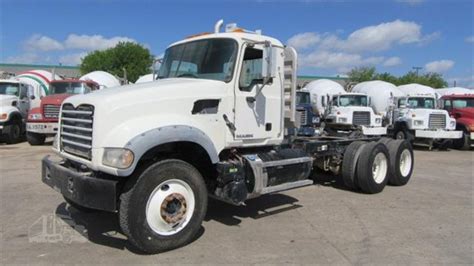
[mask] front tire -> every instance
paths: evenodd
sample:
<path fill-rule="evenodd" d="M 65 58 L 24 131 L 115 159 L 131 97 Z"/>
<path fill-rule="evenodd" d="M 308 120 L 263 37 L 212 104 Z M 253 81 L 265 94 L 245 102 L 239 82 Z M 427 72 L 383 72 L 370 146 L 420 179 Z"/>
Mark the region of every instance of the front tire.
<path fill-rule="evenodd" d="M 453 147 L 456 149 L 465 150 L 469 150 L 470 148 L 470 133 L 464 130 L 463 129 L 463 134 L 461 138 L 460 139 L 456 139 L 453 141 L 452 146 Z"/>
<path fill-rule="evenodd" d="M 15 144 L 21 141 L 21 122 L 17 121 L 12 121 L 12 122 L 4 126 L 3 133 L 3 134 L 5 138 L 5 142 L 8 144 Z"/>
<path fill-rule="evenodd" d="M 39 145 L 43 145 L 45 143 L 45 139 L 46 139 L 45 135 L 39 134 L 37 133 L 27 132 L 27 135 L 26 133 L 28 143 L 33 146 Z"/>
<path fill-rule="evenodd" d="M 152 164 L 136 177 L 132 177 L 128 180 L 123 193 L 120 197 L 120 207 L 119 211 L 120 225 L 124 233 L 132 244 L 142 251 L 149 253 L 155 253 L 177 248 L 185 245 L 192 241 L 198 233 L 207 210 L 207 189 L 201 174 L 191 165 L 181 160 L 169 159 Z"/>

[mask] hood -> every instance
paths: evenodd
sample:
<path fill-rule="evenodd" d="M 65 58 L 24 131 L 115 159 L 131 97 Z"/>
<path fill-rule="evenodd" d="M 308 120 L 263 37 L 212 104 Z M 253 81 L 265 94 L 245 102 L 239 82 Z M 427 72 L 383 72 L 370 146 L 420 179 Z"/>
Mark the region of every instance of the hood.
<path fill-rule="evenodd" d="M 14 95 L 0 95 L 0 106 L 11 106 L 13 101 L 18 100 L 18 97 Z"/>
<path fill-rule="evenodd" d="M 74 94 L 55 94 L 51 95 L 45 96 L 41 98 L 41 104 L 43 105 L 47 104 L 54 105 L 61 105 L 63 101 L 67 98 L 72 96 Z"/>
<path fill-rule="evenodd" d="M 464 108 L 454 109 L 457 111 L 455 112 L 459 112 L 463 115 L 461 116 L 464 116 L 468 118 L 474 118 L 474 107 L 468 107 Z"/>
<path fill-rule="evenodd" d="M 415 109 L 409 109 L 408 113 L 412 113 L 416 114 L 420 116 L 427 116 L 427 117 L 431 114 L 439 114 L 448 115 L 447 111 L 440 109 L 432 109 L 419 108 Z"/>
<path fill-rule="evenodd" d="M 186 98 L 196 98 L 200 97 L 207 98 L 211 98 L 215 95 L 221 95 L 224 86 L 222 81 L 187 78 L 169 78 L 145 83 L 128 85 L 112 88 L 106 88 L 93 93 L 73 96 L 69 98 L 65 101 L 72 104 L 76 107 L 81 104 L 92 104 L 96 107 L 105 106 L 109 108 L 114 107 L 114 103 L 126 101 L 131 104 L 145 102 L 150 99 L 154 99 L 163 101 L 167 99 Z"/>

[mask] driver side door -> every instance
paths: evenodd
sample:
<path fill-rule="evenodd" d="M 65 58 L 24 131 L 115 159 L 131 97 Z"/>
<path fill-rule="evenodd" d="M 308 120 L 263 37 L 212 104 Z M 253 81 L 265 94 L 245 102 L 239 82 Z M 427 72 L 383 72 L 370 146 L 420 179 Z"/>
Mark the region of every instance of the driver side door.
<path fill-rule="evenodd" d="M 252 47 L 246 47 L 244 54 L 238 82 L 236 81 L 234 111 L 235 113 L 234 122 L 236 130 L 233 139 L 257 145 L 270 139 L 279 137 L 281 124 L 282 115 L 281 86 L 278 78 L 274 78 L 268 83 L 263 85 L 262 73 L 263 45 L 256 45 Z"/>
<path fill-rule="evenodd" d="M 19 99 L 18 105 L 17 105 L 23 118 L 26 119 L 28 112 L 30 108 L 30 90 L 31 90 L 28 85 L 24 84 L 20 84 Z"/>

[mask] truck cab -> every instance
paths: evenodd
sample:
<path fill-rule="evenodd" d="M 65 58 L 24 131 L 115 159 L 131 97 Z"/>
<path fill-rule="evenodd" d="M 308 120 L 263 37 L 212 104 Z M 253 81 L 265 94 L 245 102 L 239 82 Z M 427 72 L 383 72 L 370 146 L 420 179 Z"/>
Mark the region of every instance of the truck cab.
<path fill-rule="evenodd" d="M 30 145 L 40 145 L 44 144 L 46 138 L 54 136 L 58 129 L 58 123 L 60 108 L 63 101 L 69 97 L 74 95 L 90 93 L 99 89 L 99 84 L 90 80 L 67 79 L 63 80 L 54 80 L 50 82 L 48 95 L 41 98 L 41 102 L 39 107 L 33 108 L 29 111 L 27 122 L 27 139 Z"/>
<path fill-rule="evenodd" d="M 312 136 L 316 134 L 316 130 L 320 125 L 320 117 L 315 111 L 314 113 L 313 107 L 311 103 L 311 96 L 309 92 L 300 90 L 296 92 L 296 118 L 299 128 L 293 128 L 295 129 L 288 132 L 289 135 Z"/>
<path fill-rule="evenodd" d="M 364 135 L 377 135 L 381 136 L 386 134 L 386 128 L 382 126 L 382 116 L 375 113 L 370 105 L 370 97 L 362 93 L 338 93 L 340 94 L 333 95 L 329 102 L 325 117 L 326 127 L 338 130 L 354 130 L 360 128 Z"/>
<path fill-rule="evenodd" d="M 28 112 L 30 108 L 30 102 L 39 96 L 34 94 L 35 92 L 32 86 L 15 79 L 9 79 L 5 80 L 3 78 L 0 82 L 0 134 L 3 140 L 8 144 L 13 144 L 20 141 L 25 131 L 25 123 Z"/>
<path fill-rule="evenodd" d="M 456 130 L 456 120 L 450 117 L 447 111 L 438 108 L 437 104 L 437 100 L 435 96 L 431 94 L 411 94 L 406 96 L 396 98 L 396 108 L 393 113 L 395 129 L 394 137 L 400 139 L 409 139 L 413 141 L 416 139 L 427 140 L 430 148 L 435 141 L 444 147 L 453 139 L 460 139 L 462 132 Z"/>
<path fill-rule="evenodd" d="M 462 131 L 462 136 L 460 139 L 454 140 L 453 147 L 459 149 L 468 150 L 473 143 L 474 139 L 474 94 L 451 94 L 449 95 L 445 95 L 441 97 L 441 102 L 444 110 L 446 110 L 452 118 L 456 119 L 456 130 Z"/>

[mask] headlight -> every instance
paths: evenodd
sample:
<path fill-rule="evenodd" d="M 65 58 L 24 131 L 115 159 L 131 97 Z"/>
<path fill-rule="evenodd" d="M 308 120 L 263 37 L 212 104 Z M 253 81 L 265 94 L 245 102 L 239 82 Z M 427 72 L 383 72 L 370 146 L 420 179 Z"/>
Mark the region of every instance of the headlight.
<path fill-rule="evenodd" d="M 377 124 L 381 123 L 381 118 L 376 118 L 375 121 L 376 125 Z"/>
<path fill-rule="evenodd" d="M 42 114 L 38 113 L 32 113 L 34 114 L 29 114 L 28 117 L 29 120 L 42 120 L 43 118 Z"/>
<path fill-rule="evenodd" d="M 8 114 L 6 113 L 2 113 L 0 116 L 0 120 L 6 120 L 8 118 Z"/>
<path fill-rule="evenodd" d="M 424 123 L 424 121 L 422 120 L 414 120 L 414 125 L 417 126 L 422 126 Z"/>
<path fill-rule="evenodd" d="M 340 117 L 339 119 L 338 117 L 338 121 L 341 123 L 346 123 L 347 122 L 347 118 L 344 117 Z"/>
<path fill-rule="evenodd" d="M 450 121 L 450 127 L 453 128 L 456 126 L 456 121 Z"/>
<path fill-rule="evenodd" d="M 123 169 L 127 168 L 131 166 L 134 160 L 134 156 L 133 152 L 127 149 L 119 148 L 105 148 L 104 151 L 102 162 L 105 165 L 117 168 Z"/>

